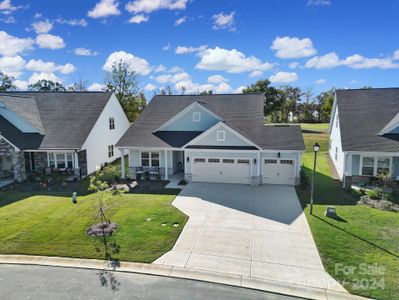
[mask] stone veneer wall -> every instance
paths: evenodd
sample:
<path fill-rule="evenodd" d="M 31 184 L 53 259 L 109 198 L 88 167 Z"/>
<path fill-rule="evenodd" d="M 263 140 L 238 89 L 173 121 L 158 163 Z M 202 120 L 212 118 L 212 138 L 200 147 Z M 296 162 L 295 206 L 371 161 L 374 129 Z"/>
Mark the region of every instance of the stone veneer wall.
<path fill-rule="evenodd" d="M 34 153 L 35 163 L 35 167 L 36 171 L 42 171 L 48 166 L 47 157 L 47 152 L 36 152 Z"/>
<path fill-rule="evenodd" d="M 0 155 L 7 155 L 11 156 L 13 167 L 14 179 L 19 182 L 23 182 L 26 178 L 26 174 L 25 161 L 23 152 L 19 151 L 16 151 L 12 145 L 11 145 L 3 139 L 0 139 Z"/>

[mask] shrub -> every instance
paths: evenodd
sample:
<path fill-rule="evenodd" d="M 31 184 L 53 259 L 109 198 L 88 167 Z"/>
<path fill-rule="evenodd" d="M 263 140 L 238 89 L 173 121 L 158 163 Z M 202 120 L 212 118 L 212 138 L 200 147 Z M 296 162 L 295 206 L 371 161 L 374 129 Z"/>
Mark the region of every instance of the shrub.
<path fill-rule="evenodd" d="M 300 172 L 300 185 L 302 189 L 307 190 L 309 187 L 309 178 L 302 165 Z"/>
<path fill-rule="evenodd" d="M 375 190 L 370 190 L 366 192 L 366 195 L 371 199 L 380 199 L 379 193 Z"/>

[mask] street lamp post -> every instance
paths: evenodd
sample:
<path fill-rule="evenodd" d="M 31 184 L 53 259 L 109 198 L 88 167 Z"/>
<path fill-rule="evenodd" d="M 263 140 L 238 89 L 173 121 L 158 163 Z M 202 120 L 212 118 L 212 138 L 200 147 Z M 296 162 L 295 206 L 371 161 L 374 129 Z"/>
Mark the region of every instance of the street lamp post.
<path fill-rule="evenodd" d="M 314 165 L 312 178 L 311 189 L 310 209 L 310 213 L 311 215 L 313 214 L 314 190 L 314 182 L 316 174 L 316 168 L 317 152 L 319 151 L 320 147 L 320 146 L 317 142 L 313 145 L 314 157 Z"/>

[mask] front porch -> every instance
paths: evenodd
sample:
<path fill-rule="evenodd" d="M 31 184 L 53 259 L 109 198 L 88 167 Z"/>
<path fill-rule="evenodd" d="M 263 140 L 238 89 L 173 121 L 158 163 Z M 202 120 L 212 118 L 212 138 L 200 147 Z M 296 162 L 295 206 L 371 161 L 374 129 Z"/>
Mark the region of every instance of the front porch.
<path fill-rule="evenodd" d="M 124 165 L 125 154 L 128 152 L 129 166 L 127 175 L 123 167 L 121 171 L 121 177 L 126 179 L 126 175 L 133 179 L 164 180 L 177 180 L 177 178 L 184 179 L 185 159 L 184 151 L 180 150 L 154 149 L 120 149 L 121 153 L 121 165 Z"/>

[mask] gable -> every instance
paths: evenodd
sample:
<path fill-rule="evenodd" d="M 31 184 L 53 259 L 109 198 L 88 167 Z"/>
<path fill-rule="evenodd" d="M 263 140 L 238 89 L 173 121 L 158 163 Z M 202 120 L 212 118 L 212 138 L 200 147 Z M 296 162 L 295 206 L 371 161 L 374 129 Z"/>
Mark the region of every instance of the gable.
<path fill-rule="evenodd" d="M 165 126 L 161 126 L 160 131 L 194 131 L 196 132 L 201 131 L 205 131 L 221 120 L 215 115 L 200 105 L 196 103 L 193 104 L 195 105 L 191 105 L 187 108 L 178 114 L 173 118 L 164 124 Z"/>
<path fill-rule="evenodd" d="M 193 147 L 192 148 L 204 146 L 216 146 L 225 147 L 229 146 L 234 147 L 254 147 L 253 143 L 247 140 L 225 124 L 220 122 L 190 142 L 185 146 L 189 147 Z"/>

